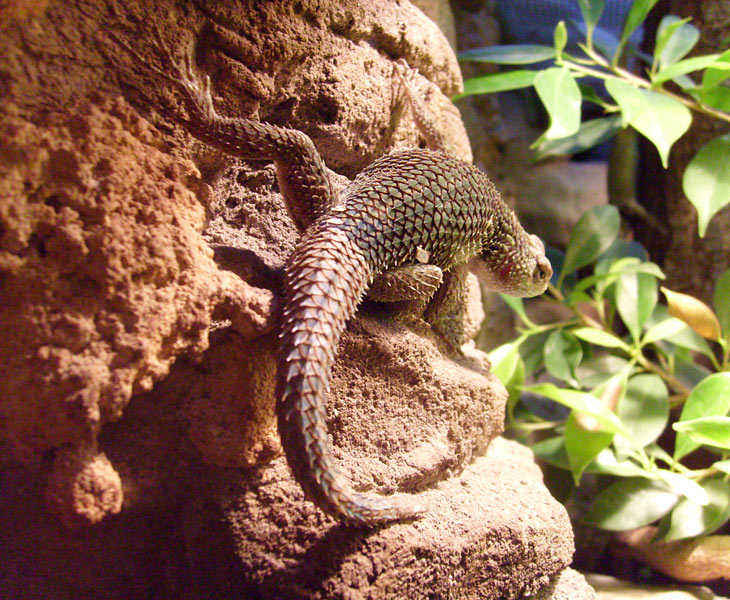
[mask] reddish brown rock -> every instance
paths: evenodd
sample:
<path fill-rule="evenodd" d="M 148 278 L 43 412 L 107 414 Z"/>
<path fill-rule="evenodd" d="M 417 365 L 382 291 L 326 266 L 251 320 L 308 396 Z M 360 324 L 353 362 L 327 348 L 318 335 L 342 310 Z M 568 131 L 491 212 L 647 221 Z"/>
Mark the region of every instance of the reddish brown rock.
<path fill-rule="evenodd" d="M 175 118 L 182 109 L 174 85 L 153 69 L 171 70 L 170 60 L 195 47 L 196 68 L 211 74 L 217 109 L 302 129 L 314 139 L 339 185 L 390 148 L 418 144 L 418 135 L 393 78 L 393 60 L 402 57 L 426 76 L 417 82 L 455 154 L 470 158 L 463 126 L 449 98 L 461 85 L 455 57 L 433 23 L 409 3 L 347 1 L 99 3 L 56 0 L 29 10 L 14 2 L 0 19 L 0 495 L 0 594 L 3 598 L 128 597 L 258 597 L 305 592 L 315 597 L 392 597 L 400 588 L 425 596 L 517 598 L 549 583 L 568 565 L 573 541 L 564 511 L 548 496 L 526 451 L 500 443 L 492 457 L 478 458 L 501 429 L 505 396 L 479 352 L 458 358 L 419 320 L 393 321 L 383 307 L 368 306 L 343 339 L 329 397 L 330 429 L 341 466 L 359 489 L 423 492 L 433 508 L 423 520 L 366 533 L 343 529 L 306 502 L 283 464 L 275 428 L 273 386 L 281 268 L 298 237 L 282 204 L 272 166 L 235 161 L 192 140 Z M 472 305 L 469 330 L 481 319 Z"/>
<path fill-rule="evenodd" d="M 521 598 L 535 593 L 566 567 L 572 555 L 572 537 L 564 534 L 570 528 L 566 514 L 547 493 L 529 450 L 500 438 L 493 443 L 487 455 L 476 460 L 459 475 L 422 494 L 430 509 L 422 520 L 366 531 L 339 526 L 314 511 L 301 512 L 300 493 L 291 483 L 281 460 L 261 475 L 255 494 L 233 483 L 223 489 L 224 512 L 242 558 L 247 588 L 260 590 L 265 598 L 479 598 L 484 599 Z M 573 598 L 593 598 L 581 589 Z M 262 523 L 275 524 L 275 532 L 258 526 Z M 547 594 L 541 598 L 561 597 Z"/>

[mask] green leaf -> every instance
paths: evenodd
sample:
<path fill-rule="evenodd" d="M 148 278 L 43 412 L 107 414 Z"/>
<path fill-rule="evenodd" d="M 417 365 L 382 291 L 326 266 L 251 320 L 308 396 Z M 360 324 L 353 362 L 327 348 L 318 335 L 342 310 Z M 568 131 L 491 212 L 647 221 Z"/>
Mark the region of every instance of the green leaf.
<path fill-rule="evenodd" d="M 561 61 L 561 54 L 566 45 L 568 37 L 565 22 L 561 20 L 555 28 L 554 33 L 554 45 L 556 53 L 556 58 Z"/>
<path fill-rule="evenodd" d="M 500 64 L 507 64 L 511 65 L 537 63 L 555 58 L 555 49 L 549 46 L 539 45 L 496 45 L 469 50 L 458 54 L 459 60 Z"/>
<path fill-rule="evenodd" d="M 582 347 L 576 338 L 566 331 L 561 329 L 552 332 L 549 336 L 545 345 L 545 365 L 549 373 L 557 378 L 567 382 L 574 387 L 580 387 L 575 378 L 575 369 L 582 359 L 583 355 Z"/>
<path fill-rule="evenodd" d="M 664 278 L 663 274 L 661 274 L 661 270 L 653 263 L 648 263 L 648 254 L 641 244 L 635 241 L 628 241 L 617 238 L 614 242 L 603 254 L 600 259 L 599 263 L 606 262 L 605 271 L 613 263 L 619 259 L 624 258 L 635 258 L 643 264 L 650 264 L 660 273 L 659 278 Z M 599 264 L 595 266 L 598 268 Z"/>
<path fill-rule="evenodd" d="M 454 97 L 454 100 L 471 95 L 492 93 L 524 88 L 532 86 L 534 82 L 537 72 L 524 70 L 517 70 L 513 71 L 486 75 L 467 79 L 464 83 L 464 92 Z"/>
<path fill-rule="evenodd" d="M 684 327 L 678 331 L 664 336 L 660 339 L 656 340 L 657 343 L 668 342 L 680 348 L 688 349 L 702 354 L 709 357 L 714 355 L 708 343 L 698 334 L 688 327 Z M 650 329 L 657 326 L 661 323 L 670 319 L 673 321 L 674 317 L 669 317 L 667 306 L 661 305 L 657 305 L 647 324 L 650 325 Z M 649 330 L 642 340 L 642 344 L 648 343 Z M 661 346 L 666 350 L 666 345 Z"/>
<path fill-rule="evenodd" d="M 537 443 L 531 446 L 532 450 L 537 457 L 554 466 L 569 471 L 570 466 L 565 446 L 565 440 L 561 435 L 556 437 L 548 438 Z"/>
<path fill-rule="evenodd" d="M 524 383 L 525 373 L 525 367 L 519 352 L 521 341 L 525 338 L 521 338 L 514 342 L 503 345 L 493 350 L 488 354 L 492 367 L 491 371 L 500 381 L 508 391 L 507 414 L 511 421 L 513 417 L 513 411 L 515 406 L 519 400 L 521 387 Z"/>
<path fill-rule="evenodd" d="M 654 443 L 646 446 L 644 450 L 647 456 L 655 460 L 661 461 L 669 465 L 673 464 L 674 461 L 670 454 L 666 452 L 663 448 Z M 657 473 L 653 472 L 652 478 L 656 478 L 656 474 Z"/>
<path fill-rule="evenodd" d="M 545 331 L 529 337 L 522 343 L 520 352 L 524 362 L 526 375 L 533 374 L 544 366 L 544 348 L 545 342 L 550 332 Z"/>
<path fill-rule="evenodd" d="M 666 62 L 662 62 L 660 58 L 665 47 L 674 34 L 681 26 L 689 21 L 690 17 L 682 19 L 673 15 L 665 15 L 662 19 L 657 29 L 656 36 L 656 41 L 654 51 L 654 64 L 663 65 L 667 65 L 676 61 Z"/>
<path fill-rule="evenodd" d="M 590 327 L 581 327 L 570 331 L 574 336 L 578 338 L 598 346 L 613 348 L 620 348 L 627 351 L 631 348 L 622 340 L 611 333 Z"/>
<path fill-rule="evenodd" d="M 703 90 L 699 96 L 701 103 L 725 112 L 730 112 L 730 88 L 722 86 L 717 86 L 707 90 Z"/>
<path fill-rule="evenodd" d="M 693 480 L 683 475 L 664 469 L 658 469 L 655 474 L 661 480 L 668 484 L 671 489 L 679 495 L 687 498 L 695 503 L 703 506 L 709 504 L 709 498 L 706 491 L 697 483 Z"/>
<path fill-rule="evenodd" d="M 710 370 L 692 360 L 687 360 L 677 359 L 675 366 L 675 375 L 688 389 L 692 389 L 701 382 L 713 374 Z"/>
<path fill-rule="evenodd" d="M 705 479 L 701 484 L 708 496 L 709 502 L 703 506 L 687 498 L 681 498 L 671 513 L 670 528 L 664 537 L 664 541 L 671 541 L 704 535 L 713 532 L 725 523 L 730 517 L 730 482 L 720 478 Z"/>
<path fill-rule="evenodd" d="M 650 327 L 641 340 L 642 346 L 656 341 L 665 339 L 680 332 L 685 329 L 687 329 L 687 325 L 682 321 L 673 317 L 671 317 Z"/>
<path fill-rule="evenodd" d="M 593 417 L 607 432 L 618 433 L 628 437 L 626 429 L 614 413 L 601 403 L 599 399 L 588 393 L 560 388 L 551 383 L 542 383 L 525 388 L 526 391 L 545 396 L 578 412 Z"/>
<path fill-rule="evenodd" d="M 623 273 L 618 279 L 616 287 L 616 306 L 623 321 L 634 339 L 638 341 L 644 324 L 653 311 L 656 304 L 658 295 L 656 277 L 643 273 Z"/>
<path fill-rule="evenodd" d="M 559 282 L 561 282 L 565 275 L 592 262 L 605 250 L 610 246 L 618 234 L 620 223 L 619 213 L 615 206 L 601 205 L 590 209 L 582 215 L 571 232 L 563 268 Z"/>
<path fill-rule="evenodd" d="M 715 62 L 719 55 L 718 54 L 698 56 L 683 60 L 668 66 L 657 73 L 652 79 L 652 84 L 657 86 L 665 82 L 694 71 L 702 69 Z"/>
<path fill-rule="evenodd" d="M 578 486 L 583 472 L 589 464 L 593 462 L 597 455 L 610 444 L 615 434 L 601 431 L 589 431 L 581 427 L 576 418 L 575 413 L 571 413 L 566 423 L 564 435 L 565 439 L 565 448 L 567 453 L 574 482 Z"/>
<path fill-rule="evenodd" d="M 676 100 L 655 92 L 637 88 L 630 84 L 620 80 L 611 79 L 606 81 L 606 88 L 622 109 L 623 122 L 629 124 L 646 137 L 655 145 L 660 155 L 663 166 L 667 167 L 669 150 L 673 144 L 688 128 L 692 119 L 690 111 Z"/>
<path fill-rule="evenodd" d="M 688 327 L 679 332 L 667 337 L 667 341 L 678 347 L 694 351 L 699 353 L 709 358 L 713 358 L 714 354 L 708 343 L 698 334 Z"/>
<path fill-rule="evenodd" d="M 630 378 L 624 395 L 617 406 L 617 414 L 626 428 L 631 434 L 638 447 L 642 447 L 656 440 L 663 431 L 668 421 L 669 413 L 668 390 L 659 376 L 652 374 L 641 374 Z"/>
<path fill-rule="evenodd" d="M 661 69 L 675 63 L 686 55 L 695 45 L 699 38 L 699 30 L 687 22 L 690 18 L 682 19 L 673 15 L 666 15 L 660 23 L 657 33 L 657 39 L 655 47 L 655 56 Z"/>
<path fill-rule="evenodd" d="M 586 472 L 596 474 L 612 475 L 620 477 L 639 477 L 655 479 L 654 474 L 647 472 L 635 463 L 629 460 L 618 461 L 614 452 L 610 448 L 606 448 L 599 453 L 594 461 L 586 470 Z"/>
<path fill-rule="evenodd" d="M 648 262 L 641 262 L 637 259 L 632 257 L 628 257 L 616 260 L 609 264 L 604 262 L 605 252 L 598 261 L 594 270 L 594 275 L 581 279 L 572 291 L 572 294 L 577 294 L 595 285 L 597 293 L 602 294 L 608 286 L 612 284 L 618 279 L 620 275 L 627 273 L 647 273 L 659 279 L 665 279 L 664 273 L 654 263 Z"/>
<path fill-rule="evenodd" d="M 697 444 L 702 444 L 720 448 L 730 450 L 730 417 L 722 416 L 715 416 L 713 417 L 704 417 L 675 423 L 673 427 L 676 431 L 687 435 L 691 440 Z M 730 386 L 726 392 L 730 395 Z"/>
<path fill-rule="evenodd" d="M 700 237 L 704 237 L 708 223 L 716 213 L 730 202 L 730 134 L 726 134 L 712 140 L 701 148 L 687 166 L 684 173 L 682 184 L 684 193 L 697 210 L 698 216 L 698 228 Z"/>
<path fill-rule="evenodd" d="M 703 74 L 702 81 L 702 88 L 709 89 L 722 84 L 726 79 L 730 78 L 730 69 L 723 66 L 717 66 L 709 65 Z M 730 62 L 730 49 L 722 53 L 717 60 L 717 63 L 724 65 Z"/>
<path fill-rule="evenodd" d="M 676 427 L 686 421 L 693 421 L 703 417 L 725 416 L 730 409 L 730 373 L 717 373 L 705 378 L 696 385 L 685 402 L 679 420 L 675 425 L 675 430 L 679 431 L 676 437 L 674 459 L 679 460 L 700 446 L 685 433 Z"/>
<path fill-rule="evenodd" d="M 591 102 L 600 106 L 604 108 L 608 108 L 614 105 L 612 105 L 598 95 L 594 88 L 590 85 L 579 83 L 578 85 L 582 95 L 583 101 Z"/>
<path fill-rule="evenodd" d="M 597 386 L 605 382 L 616 374 L 625 369 L 629 362 L 624 358 L 610 354 L 601 353 L 594 356 L 583 361 L 576 369 L 576 376 L 584 388 L 591 388 Z"/>
<path fill-rule="evenodd" d="M 513 376 L 520 358 L 519 351 L 519 344 L 512 343 L 508 343 L 500 346 L 488 353 L 488 356 L 492 366 L 491 371 L 500 381 L 505 387 Z"/>
<path fill-rule="evenodd" d="M 598 118 L 581 123 L 578 131 L 570 136 L 553 140 L 547 140 L 540 144 L 533 157 L 535 161 L 549 156 L 556 155 L 569 155 L 580 152 L 598 145 L 611 138 L 620 128 L 620 118 L 617 114 L 613 116 Z"/>
<path fill-rule="evenodd" d="M 602 14 L 604 9 L 604 0 L 579 0 L 579 4 L 586 27 L 586 39 L 592 39 L 592 33 Z"/>
<path fill-rule="evenodd" d="M 642 23 L 652 8 L 656 4 L 657 0 L 635 0 L 627 16 L 621 36 L 618 47 L 614 56 L 614 62 L 617 62 L 618 58 L 631 35 Z"/>
<path fill-rule="evenodd" d="M 638 528 L 650 524 L 668 513 L 677 503 L 678 495 L 667 488 L 666 484 L 658 481 L 642 478 L 627 478 L 619 481 L 609 486 L 598 495 L 593 505 L 582 520 L 587 523 L 607 530 L 620 531 Z"/>
<path fill-rule="evenodd" d="M 576 82 L 570 71 L 567 67 L 551 67 L 537 73 L 534 80 L 535 90 L 543 103 L 550 117 L 550 126 L 540 139 L 555 139 L 573 135 L 579 130 L 581 115 L 580 109 L 581 101 L 581 94 Z"/>
<path fill-rule="evenodd" d="M 727 270 L 716 282 L 713 298 L 715 313 L 719 322 L 723 336 L 726 338 L 730 335 L 730 270 Z"/>
<path fill-rule="evenodd" d="M 521 398 L 521 391 L 525 381 L 525 367 L 524 362 L 521 357 L 518 357 L 517 363 L 511 377 L 504 386 L 508 392 L 507 413 L 510 419 L 514 421 L 514 410 Z"/>

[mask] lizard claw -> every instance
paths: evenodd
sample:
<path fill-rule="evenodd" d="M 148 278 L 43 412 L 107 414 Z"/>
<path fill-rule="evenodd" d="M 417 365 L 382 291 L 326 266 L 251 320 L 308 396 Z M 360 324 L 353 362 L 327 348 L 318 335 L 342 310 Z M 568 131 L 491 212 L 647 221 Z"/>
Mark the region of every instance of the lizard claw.
<path fill-rule="evenodd" d="M 177 65 L 177 69 L 181 84 L 185 89 L 189 97 L 196 109 L 207 115 L 215 113 L 211 91 L 210 76 L 206 73 L 201 76 L 196 73 L 194 67 L 193 49 L 191 48 L 183 56 L 182 61 Z"/>
<path fill-rule="evenodd" d="M 403 85 L 412 84 L 413 86 L 419 71 L 415 68 L 410 66 L 404 58 L 400 58 L 395 63 L 395 69 L 399 79 Z"/>

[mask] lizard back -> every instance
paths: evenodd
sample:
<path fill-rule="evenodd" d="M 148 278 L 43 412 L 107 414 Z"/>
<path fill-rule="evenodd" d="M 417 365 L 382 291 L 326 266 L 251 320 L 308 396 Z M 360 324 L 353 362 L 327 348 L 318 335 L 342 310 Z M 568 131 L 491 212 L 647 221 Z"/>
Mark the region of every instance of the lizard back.
<path fill-rule="evenodd" d="M 343 218 L 343 229 L 364 252 L 372 269 L 378 272 L 416 260 L 416 251 L 420 248 L 430 253 L 429 263 L 448 271 L 480 251 L 485 232 L 504 217 L 501 213 L 503 204 L 496 189 L 487 176 L 468 163 L 442 153 L 418 149 L 410 149 L 385 155 L 363 170 L 342 193 L 339 202 L 329 214 Z"/>

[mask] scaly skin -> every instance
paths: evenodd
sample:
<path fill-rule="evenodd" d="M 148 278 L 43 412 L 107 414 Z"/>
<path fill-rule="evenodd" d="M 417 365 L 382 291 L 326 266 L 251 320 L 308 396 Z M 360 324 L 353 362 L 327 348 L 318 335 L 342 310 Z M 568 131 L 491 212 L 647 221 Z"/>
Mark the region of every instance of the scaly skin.
<path fill-rule="evenodd" d="M 310 498 L 324 511 L 351 522 L 367 525 L 415 516 L 424 509 L 410 496 L 377 497 L 354 493 L 333 462 L 327 435 L 324 398 L 337 345 L 347 320 L 354 314 L 362 297 L 376 276 L 399 266 L 418 264 L 416 255 L 419 248 L 430 253 L 430 263 L 447 273 L 476 257 L 494 289 L 520 295 L 534 295 L 544 291 L 552 271 L 538 244 L 524 232 L 487 177 L 472 166 L 457 159 L 427 150 L 409 150 L 384 156 L 361 173 L 341 194 L 340 202 L 319 219 L 305 232 L 286 268 L 287 301 L 285 307 L 277 390 L 279 430 L 291 470 Z"/>
<path fill-rule="evenodd" d="M 468 164 L 439 152 L 415 149 L 388 154 L 368 167 L 335 198 L 326 169 L 310 138 L 301 132 L 244 119 L 223 117 L 214 110 L 207 76 L 198 81 L 193 73 L 191 56 L 175 78 L 155 69 L 182 88 L 188 109 L 187 128 L 201 140 L 237 157 L 274 160 L 281 190 L 296 224 L 304 233 L 286 267 L 286 297 L 276 389 L 279 432 L 289 466 L 308 497 L 330 515 L 353 524 L 371 526 L 388 521 L 415 517 L 425 509 L 414 496 L 400 495 L 385 497 L 356 493 L 334 462 L 327 434 L 325 395 L 340 336 L 367 289 L 385 299 L 434 300 L 424 314 L 436 327 L 445 298 L 458 303 L 467 265 L 495 290 L 525 297 L 544 292 L 552 271 L 539 238 L 526 234 L 485 174 Z M 430 123 L 403 75 L 399 72 L 418 123 Z M 427 133 L 434 146 L 441 147 L 440 137 Z M 445 336 L 459 343 L 458 336 L 445 331 Z"/>

